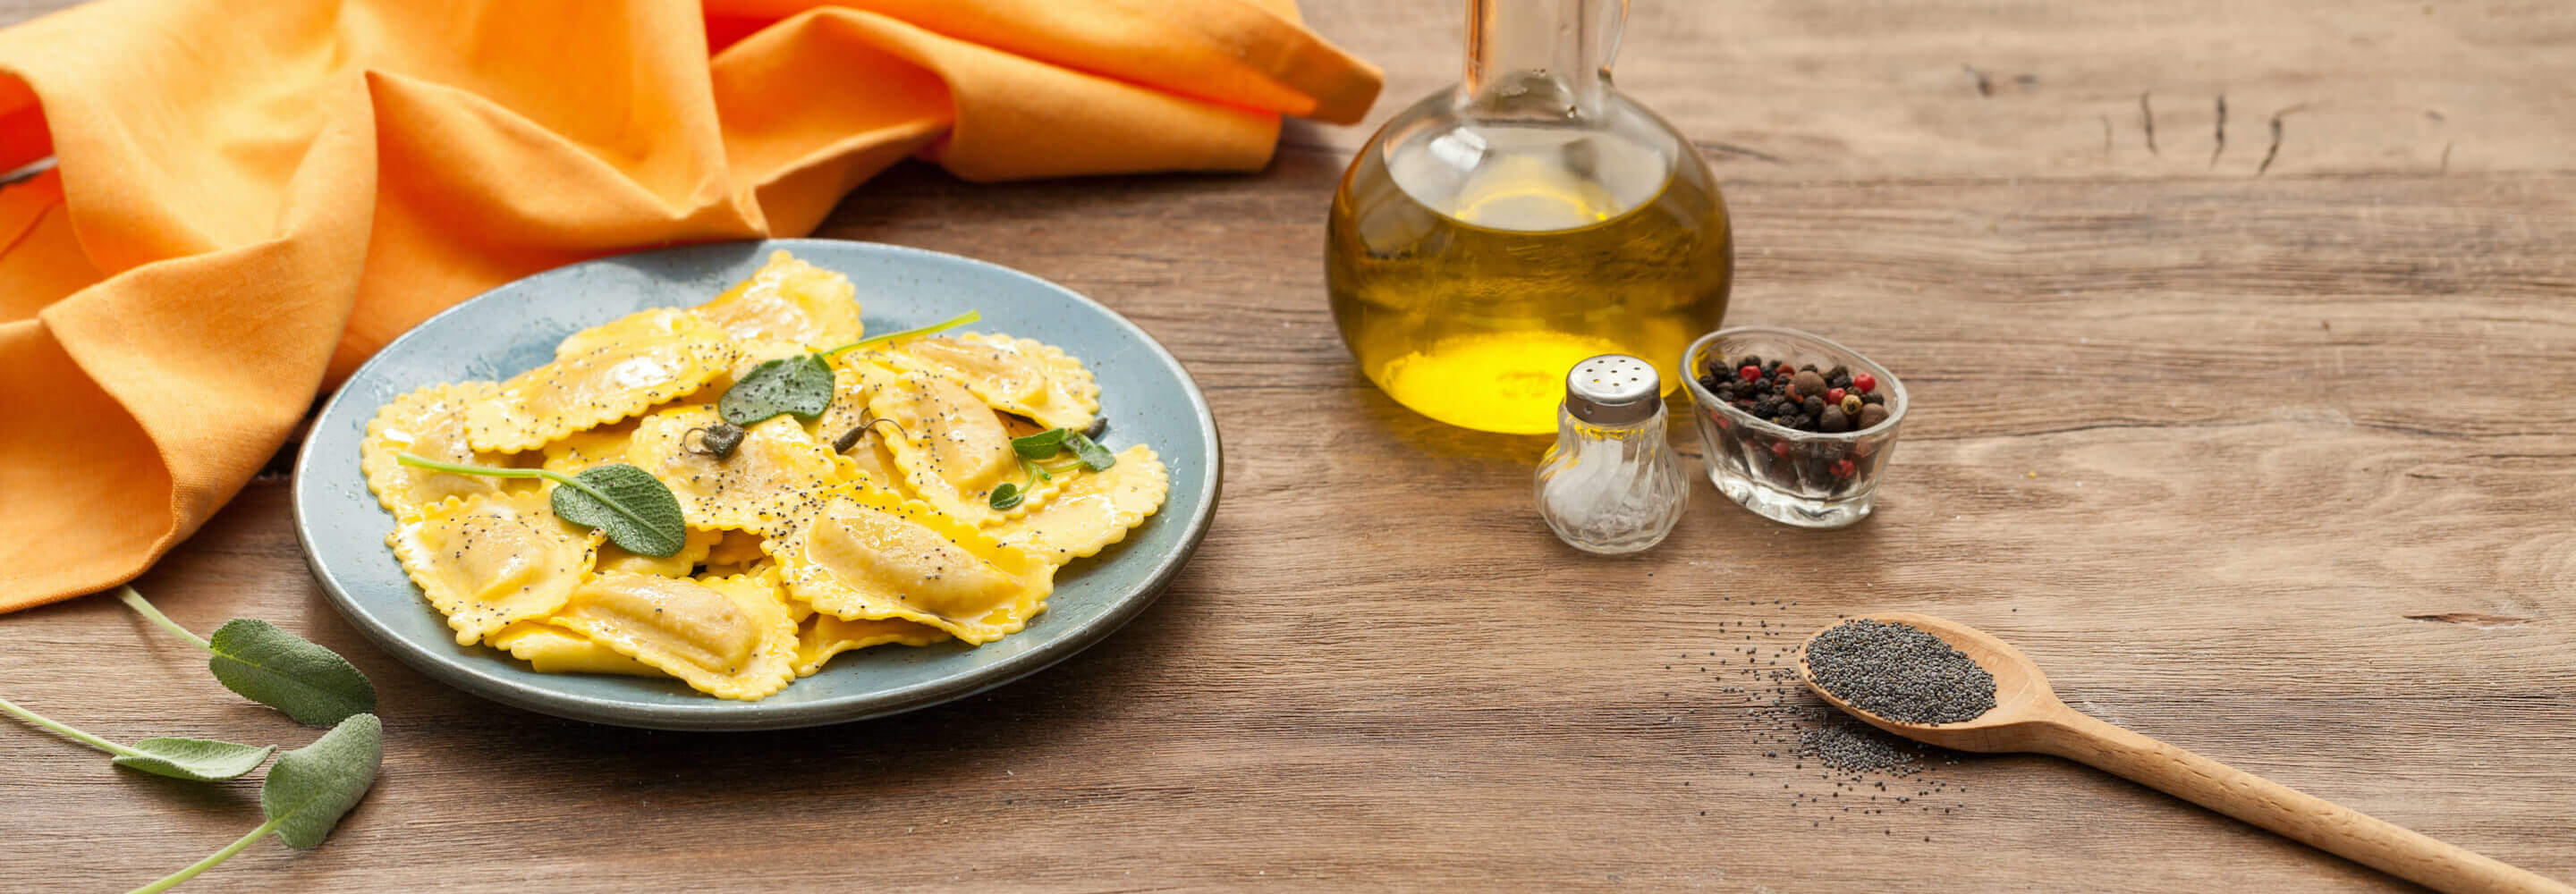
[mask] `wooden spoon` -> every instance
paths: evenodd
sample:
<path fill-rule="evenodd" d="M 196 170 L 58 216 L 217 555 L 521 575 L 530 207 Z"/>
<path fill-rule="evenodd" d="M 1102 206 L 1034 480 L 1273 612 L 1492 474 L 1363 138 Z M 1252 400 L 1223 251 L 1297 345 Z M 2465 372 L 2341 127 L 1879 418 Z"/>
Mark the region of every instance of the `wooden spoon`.
<path fill-rule="evenodd" d="M 2575 888 L 2279 784 L 2071 709 L 2054 694 L 2044 674 L 2030 659 L 2004 641 L 1963 624 L 1922 615 L 1891 613 L 1868 616 L 1873 621 L 1908 624 L 1939 637 L 1977 662 L 1996 679 L 1996 706 L 1973 720 L 1939 724 L 1904 723 L 1882 717 L 1844 701 L 1817 683 L 1802 651 L 1796 668 L 1807 686 L 1832 705 L 1880 729 L 1942 747 L 1971 752 L 2034 752 L 2060 756 L 2096 767 L 2379 870 L 2444 892 L 2548 892 L 2576 894 Z"/>

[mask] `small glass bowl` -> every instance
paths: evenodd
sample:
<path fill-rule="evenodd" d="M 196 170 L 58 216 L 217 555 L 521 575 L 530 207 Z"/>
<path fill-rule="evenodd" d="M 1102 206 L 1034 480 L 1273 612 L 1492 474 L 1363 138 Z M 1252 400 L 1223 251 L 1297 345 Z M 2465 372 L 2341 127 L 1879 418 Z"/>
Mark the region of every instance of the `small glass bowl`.
<path fill-rule="evenodd" d="M 1718 330 L 1697 340 L 1684 352 L 1681 374 L 1696 406 L 1694 417 L 1708 477 L 1723 494 L 1756 514 L 1791 526 L 1833 528 L 1853 524 L 1872 513 L 1879 473 L 1886 464 L 1907 411 L 1908 398 L 1898 377 L 1854 350 L 1810 333 L 1779 327 L 1745 326 Z M 1724 363 L 1750 354 L 1766 362 L 1777 360 L 1829 370 L 1837 365 L 1872 375 L 1888 409 L 1888 417 L 1870 428 L 1844 433 L 1804 432 L 1775 424 L 1719 398 L 1699 381 L 1713 355 Z"/>

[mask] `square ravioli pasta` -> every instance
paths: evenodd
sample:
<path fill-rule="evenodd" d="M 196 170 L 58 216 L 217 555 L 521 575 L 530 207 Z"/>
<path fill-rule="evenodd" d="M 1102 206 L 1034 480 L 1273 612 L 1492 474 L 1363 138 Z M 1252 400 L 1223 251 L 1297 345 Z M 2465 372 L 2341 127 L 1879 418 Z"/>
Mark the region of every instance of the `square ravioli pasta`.
<path fill-rule="evenodd" d="M 433 384 L 388 400 L 368 426 L 358 459 L 369 487 L 397 524 L 387 542 L 432 609 L 445 616 L 460 645 L 486 645 L 545 673 L 607 674 L 666 680 L 720 698 L 757 701 L 824 669 L 838 654 L 951 642 L 980 646 L 1022 631 L 1044 612 L 1058 570 L 1116 543 L 1158 511 L 1168 493 L 1168 472 L 1150 446 L 1132 444 L 1097 469 L 1042 448 L 1097 420 L 1103 392 L 1082 360 L 1040 340 L 997 332 L 938 334 L 940 327 L 866 339 L 857 289 L 847 278 L 778 251 L 751 277 L 696 307 L 645 310 L 566 336 L 549 362 L 501 380 Z M 635 545 L 570 519 L 605 523 L 553 498 L 605 472 L 650 479 L 680 510 L 667 532 Z M 740 417 L 723 396 L 762 363 L 811 354 L 833 371 L 820 411 Z"/>

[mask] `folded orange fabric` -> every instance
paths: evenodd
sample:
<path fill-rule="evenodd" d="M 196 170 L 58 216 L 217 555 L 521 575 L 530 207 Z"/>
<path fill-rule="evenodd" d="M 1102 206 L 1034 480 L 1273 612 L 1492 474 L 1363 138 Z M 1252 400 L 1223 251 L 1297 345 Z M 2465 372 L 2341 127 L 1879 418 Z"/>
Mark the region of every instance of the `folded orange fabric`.
<path fill-rule="evenodd" d="M 508 280 L 572 261 L 665 243 L 807 233 L 852 186 L 908 155 L 928 158 L 973 181 L 1162 170 L 1255 171 L 1270 159 L 1282 114 L 1355 122 L 1376 97 L 1378 73 L 1303 29 L 1292 0 L 710 0 L 539 2 L 496 0 L 106 0 L 0 31 L 0 171 L 55 157 L 58 167 L 0 192 L 0 612 L 97 591 L 134 578 L 235 494 L 288 437 L 317 391 L 428 314 Z"/>

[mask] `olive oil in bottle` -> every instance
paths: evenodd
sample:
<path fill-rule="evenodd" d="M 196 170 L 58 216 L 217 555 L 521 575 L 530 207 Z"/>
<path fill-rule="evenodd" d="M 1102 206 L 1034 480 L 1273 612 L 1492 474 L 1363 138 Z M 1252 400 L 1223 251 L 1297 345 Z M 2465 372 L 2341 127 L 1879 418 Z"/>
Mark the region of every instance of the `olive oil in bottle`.
<path fill-rule="evenodd" d="M 1355 158 L 1330 209 L 1326 279 L 1340 332 L 1365 374 L 1399 403 L 1442 422 L 1500 433 L 1552 432 L 1566 372 L 1594 354 L 1625 353 L 1650 360 L 1666 383 L 1680 382 L 1679 356 L 1691 340 L 1720 324 L 1728 296 L 1732 251 L 1724 203 L 1703 160 L 1668 124 L 1608 88 L 1604 67 L 1616 38 L 1620 0 L 1472 0 L 1467 80 L 1398 114 Z"/>

